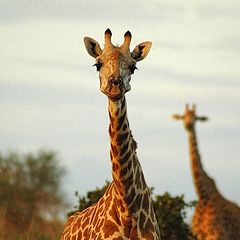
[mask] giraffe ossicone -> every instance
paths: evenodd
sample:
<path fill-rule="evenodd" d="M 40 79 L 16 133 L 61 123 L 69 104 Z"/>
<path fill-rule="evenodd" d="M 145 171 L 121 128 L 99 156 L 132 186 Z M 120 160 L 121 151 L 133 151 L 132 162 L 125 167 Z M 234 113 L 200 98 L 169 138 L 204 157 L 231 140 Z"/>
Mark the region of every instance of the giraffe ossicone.
<path fill-rule="evenodd" d="M 187 104 L 183 115 L 174 114 L 173 118 L 177 120 L 183 120 L 185 128 L 188 134 L 189 149 L 191 168 L 194 185 L 198 198 L 198 202 L 192 220 L 192 229 L 193 233 L 197 238 L 199 240 L 236 240 L 240 239 L 240 208 L 234 203 L 224 198 L 217 188 L 215 182 L 206 172 L 203 167 L 198 149 L 197 138 L 195 128 L 196 121 L 205 121 L 209 118 L 205 116 L 200 116 L 196 115 L 196 108 L 194 104 L 191 109 Z"/>
<path fill-rule="evenodd" d="M 85 47 L 90 56 L 94 57 L 96 61 L 95 65 L 99 73 L 100 85 L 100 89 L 108 98 L 108 109 L 110 121 L 109 127 L 110 147 L 110 154 L 113 180 L 101 199 L 95 204 L 81 212 L 76 213 L 68 219 L 61 240 L 82 240 L 86 239 L 97 240 L 160 240 L 160 234 L 158 225 L 151 200 L 149 189 L 145 181 L 142 169 L 137 157 L 136 149 L 137 145 L 133 138 L 129 125 L 127 114 L 127 108 L 125 95 L 131 88 L 130 84 L 131 76 L 137 68 L 135 63 L 140 61 L 146 57 L 151 47 L 151 42 L 144 42 L 137 45 L 132 52 L 130 50 L 131 34 L 128 30 L 124 36 L 124 43 L 120 46 L 116 46 L 112 44 L 111 39 L 112 33 L 108 28 L 105 32 L 105 44 L 103 50 L 97 41 L 88 37 L 84 38 Z"/>

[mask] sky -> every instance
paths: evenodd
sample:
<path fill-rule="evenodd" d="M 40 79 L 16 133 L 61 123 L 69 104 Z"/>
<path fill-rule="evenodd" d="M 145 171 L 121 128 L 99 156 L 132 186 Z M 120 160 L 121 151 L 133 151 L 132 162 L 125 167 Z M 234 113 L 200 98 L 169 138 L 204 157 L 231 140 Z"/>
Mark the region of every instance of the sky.
<path fill-rule="evenodd" d="M 71 203 L 76 204 L 75 190 L 82 194 L 101 186 L 111 178 L 111 165 L 109 155 L 109 148 L 107 98 L 100 92 L 98 74 L 93 66 L 95 60 L 87 54 L 83 42 L 83 37 L 88 36 L 94 38 L 103 46 L 105 29 L 110 28 L 113 34 L 112 41 L 116 44 L 122 44 L 124 33 L 129 29 L 132 34 L 131 50 L 142 41 L 152 41 L 153 45 L 147 58 L 139 63 L 131 82 L 132 90 L 126 94 L 129 120 L 134 137 L 138 143 L 138 155 L 148 185 L 155 188 L 154 194 L 162 194 L 167 191 L 173 195 L 184 194 L 187 201 L 196 199 L 189 163 L 187 136 L 182 123 L 173 121 L 170 116 L 174 113 L 183 113 L 186 103 L 196 103 L 198 114 L 209 116 L 209 122 L 196 124 L 200 152 L 205 169 L 215 180 L 219 189 L 226 198 L 240 204 L 239 172 L 240 166 L 240 107 L 240 2 L 236 0 L 222 1 L 197 0 L 190 2 L 178 0 L 165 1 L 161 0 L 134 1 L 47 0 L 36 1 L 26 0 L 0 0 L 0 109 L 1 113 L 0 124 L 0 152 L 12 150 L 21 153 L 36 152 L 40 149 L 47 149 L 57 151 L 60 164 L 68 170 L 62 185 L 66 196 Z"/>

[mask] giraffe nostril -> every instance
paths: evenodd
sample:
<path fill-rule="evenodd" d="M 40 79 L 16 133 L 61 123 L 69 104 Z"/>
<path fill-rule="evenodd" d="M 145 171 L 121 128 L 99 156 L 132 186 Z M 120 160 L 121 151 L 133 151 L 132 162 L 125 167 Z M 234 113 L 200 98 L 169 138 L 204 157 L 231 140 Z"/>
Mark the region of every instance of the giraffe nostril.
<path fill-rule="evenodd" d="M 123 81 L 119 78 L 115 78 L 117 79 L 109 79 L 109 84 L 117 86 L 120 86 L 122 82 Z"/>
<path fill-rule="evenodd" d="M 115 86 L 119 85 L 119 82 L 121 82 L 117 80 L 113 80 L 115 81 L 113 82 Z"/>

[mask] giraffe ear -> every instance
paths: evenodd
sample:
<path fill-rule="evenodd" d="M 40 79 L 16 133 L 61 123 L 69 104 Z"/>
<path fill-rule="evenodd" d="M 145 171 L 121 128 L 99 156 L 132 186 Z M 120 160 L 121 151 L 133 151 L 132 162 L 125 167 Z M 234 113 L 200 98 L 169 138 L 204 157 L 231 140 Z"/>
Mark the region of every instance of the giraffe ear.
<path fill-rule="evenodd" d="M 208 121 L 208 117 L 203 116 L 201 117 L 197 117 L 197 120 L 204 121 L 202 122 L 207 121 Z"/>
<path fill-rule="evenodd" d="M 131 53 L 132 58 L 136 60 L 136 61 L 140 61 L 144 59 L 148 54 L 152 45 L 152 43 L 150 42 L 145 42 L 138 44 Z"/>
<path fill-rule="evenodd" d="M 93 39 L 88 37 L 84 37 L 84 43 L 87 51 L 89 55 L 95 58 L 102 54 L 102 50 L 98 42 Z"/>
<path fill-rule="evenodd" d="M 176 120 L 180 120 L 184 119 L 184 116 L 176 114 L 172 115 L 172 118 Z"/>

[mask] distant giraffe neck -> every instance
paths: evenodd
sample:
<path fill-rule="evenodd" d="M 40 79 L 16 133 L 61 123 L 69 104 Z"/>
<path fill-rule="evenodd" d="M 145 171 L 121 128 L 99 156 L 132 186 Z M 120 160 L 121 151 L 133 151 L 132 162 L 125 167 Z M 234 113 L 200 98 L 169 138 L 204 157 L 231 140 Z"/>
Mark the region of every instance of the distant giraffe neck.
<path fill-rule="evenodd" d="M 197 139 L 196 133 L 194 127 L 188 130 L 189 150 L 191 165 L 192 174 L 196 191 L 197 194 L 200 199 L 204 199 L 209 200 L 212 195 L 212 194 L 216 193 L 216 187 L 214 181 L 207 174 L 203 168 L 198 148 Z"/>
<path fill-rule="evenodd" d="M 123 196 L 123 200 L 127 205 L 132 212 L 135 208 L 134 204 L 139 204 L 136 200 L 136 196 L 143 197 L 143 195 L 148 189 L 145 182 L 141 167 L 136 155 L 136 143 L 132 136 L 127 117 L 127 111 L 126 100 L 124 96 L 123 98 L 117 101 L 109 100 L 109 112 L 110 120 L 109 131 L 111 146 L 110 152 L 112 164 L 112 173 L 114 181 L 121 196 Z"/>

